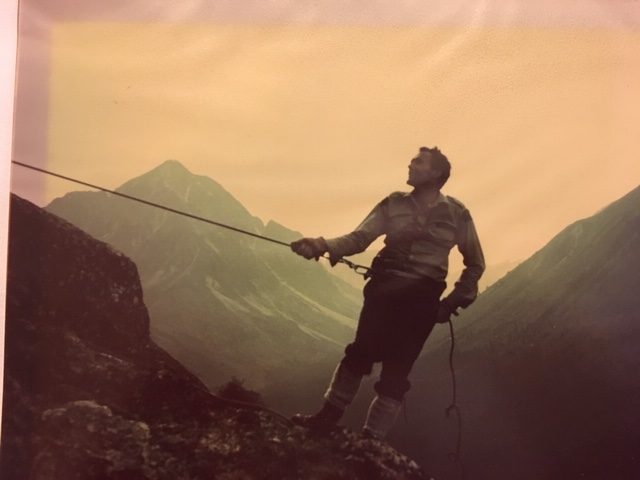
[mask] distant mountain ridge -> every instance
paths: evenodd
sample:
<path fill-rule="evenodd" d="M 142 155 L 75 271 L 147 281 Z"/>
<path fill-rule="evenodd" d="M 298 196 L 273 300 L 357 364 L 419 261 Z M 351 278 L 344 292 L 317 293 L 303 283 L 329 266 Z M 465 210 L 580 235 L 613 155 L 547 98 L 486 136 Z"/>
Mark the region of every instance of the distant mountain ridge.
<path fill-rule="evenodd" d="M 260 389 L 299 375 L 307 376 L 315 370 L 324 371 L 339 358 L 342 346 L 352 335 L 360 300 L 357 290 L 333 276 L 318 264 L 301 259 L 284 247 L 133 202 L 102 192 L 73 192 L 50 203 L 47 210 L 62 217 L 129 256 L 138 266 L 151 318 L 152 338 L 211 386 L 219 384 L 234 376 L 244 379 L 251 388 Z M 220 185 L 210 178 L 193 174 L 177 161 L 171 160 L 124 184 L 116 191 L 288 242 L 301 235 L 272 221 L 265 225 Z"/>
<path fill-rule="evenodd" d="M 640 186 L 593 216 L 568 226 L 539 251 L 485 291 L 471 307 L 455 320 L 459 398 L 465 421 L 465 464 L 477 479 L 519 478 L 523 479 L 608 478 L 625 479 L 640 478 L 640 418 L 637 413 L 640 402 L 640 302 Z M 451 438 L 453 426 L 434 410 L 449 403 L 450 381 L 443 367 L 449 348 L 447 339 L 430 345 L 414 373 L 415 386 L 412 398 L 426 406 L 415 414 L 412 424 L 395 432 L 397 444 L 423 462 L 436 461 L 437 444 L 444 438 Z"/>

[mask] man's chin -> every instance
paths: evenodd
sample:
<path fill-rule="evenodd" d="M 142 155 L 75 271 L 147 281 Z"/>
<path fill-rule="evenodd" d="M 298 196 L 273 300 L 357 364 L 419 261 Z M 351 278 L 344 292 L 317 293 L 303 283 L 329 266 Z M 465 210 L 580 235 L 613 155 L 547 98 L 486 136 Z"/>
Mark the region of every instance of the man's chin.
<path fill-rule="evenodd" d="M 435 182 L 431 181 L 427 181 L 419 183 L 416 182 L 410 179 L 409 179 L 405 182 L 409 185 L 415 188 L 426 189 L 439 189 Z"/>

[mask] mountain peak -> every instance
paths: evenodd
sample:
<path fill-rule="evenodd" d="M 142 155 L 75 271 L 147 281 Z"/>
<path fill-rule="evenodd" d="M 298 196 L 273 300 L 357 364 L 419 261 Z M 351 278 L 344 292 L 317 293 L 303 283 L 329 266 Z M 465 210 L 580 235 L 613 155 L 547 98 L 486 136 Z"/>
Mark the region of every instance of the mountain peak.
<path fill-rule="evenodd" d="M 153 192 L 162 191 L 172 191 L 182 197 L 194 182 L 197 176 L 190 172 L 183 164 L 176 160 L 165 160 L 164 162 L 142 175 L 128 181 L 115 190 L 148 198 Z"/>
<path fill-rule="evenodd" d="M 192 174 L 182 163 L 177 160 L 173 159 L 168 159 L 150 171 L 149 173 L 156 172 L 154 173 L 172 174 L 170 175 L 183 174 Z"/>
<path fill-rule="evenodd" d="M 170 159 L 165 161 L 149 171 L 128 181 L 116 189 L 116 191 L 210 218 L 214 218 L 218 221 L 232 224 L 237 227 L 257 232 L 263 230 L 263 223 L 257 218 L 252 216 L 248 210 L 229 192 L 217 182 L 209 177 L 193 173 L 177 160 Z"/>

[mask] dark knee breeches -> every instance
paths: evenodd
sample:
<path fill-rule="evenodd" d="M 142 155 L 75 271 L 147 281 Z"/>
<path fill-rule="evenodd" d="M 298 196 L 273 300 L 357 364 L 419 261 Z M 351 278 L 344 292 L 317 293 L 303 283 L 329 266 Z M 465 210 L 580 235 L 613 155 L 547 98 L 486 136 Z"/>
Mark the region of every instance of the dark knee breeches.
<path fill-rule="evenodd" d="M 370 375 L 374 362 L 382 362 L 382 369 L 380 379 L 375 386 L 376 392 L 381 395 L 401 400 L 410 387 L 408 375 L 434 325 L 439 303 L 439 299 L 445 287 L 445 283 L 429 279 L 416 280 L 397 276 L 384 276 L 378 275 L 367 283 L 364 290 L 364 304 L 360 316 L 355 341 L 347 346 L 342 364 L 355 374 Z"/>

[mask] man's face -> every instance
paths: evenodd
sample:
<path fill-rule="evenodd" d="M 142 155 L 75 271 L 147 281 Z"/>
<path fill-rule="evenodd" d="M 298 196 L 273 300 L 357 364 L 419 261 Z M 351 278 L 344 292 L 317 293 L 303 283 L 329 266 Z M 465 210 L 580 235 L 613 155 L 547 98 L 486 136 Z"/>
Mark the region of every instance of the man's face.
<path fill-rule="evenodd" d="M 435 185 L 441 174 L 439 170 L 432 168 L 432 162 L 431 153 L 427 151 L 417 153 L 419 154 L 412 159 L 409 165 L 409 171 L 408 178 L 406 183 L 414 187 L 426 185 Z"/>

